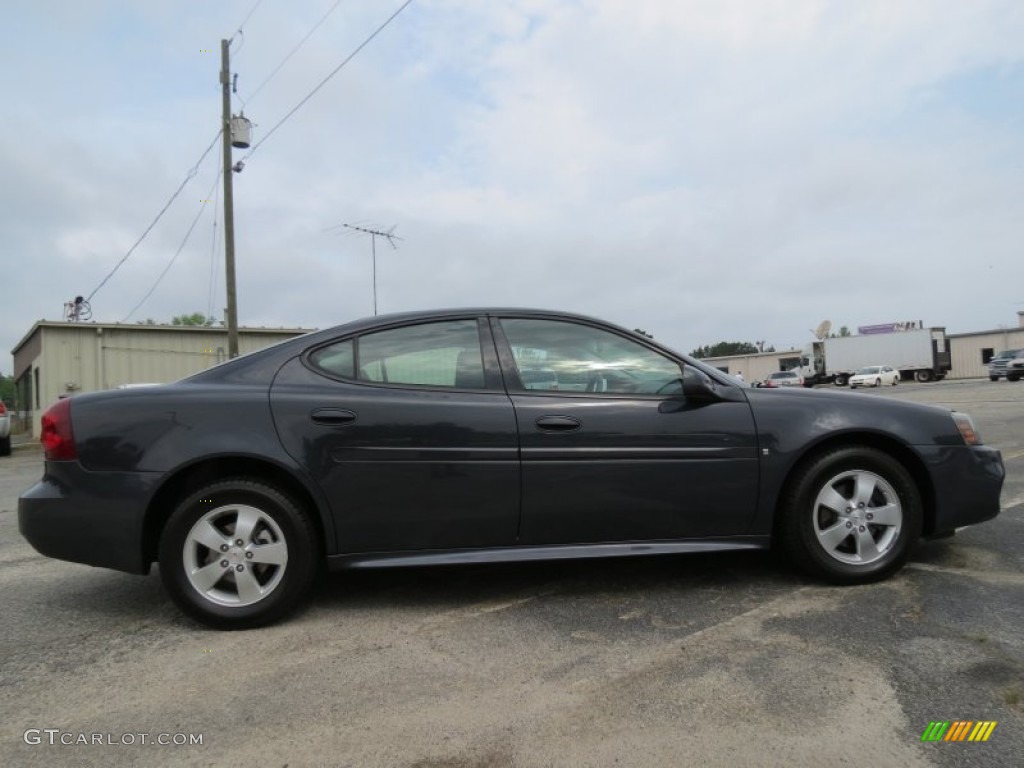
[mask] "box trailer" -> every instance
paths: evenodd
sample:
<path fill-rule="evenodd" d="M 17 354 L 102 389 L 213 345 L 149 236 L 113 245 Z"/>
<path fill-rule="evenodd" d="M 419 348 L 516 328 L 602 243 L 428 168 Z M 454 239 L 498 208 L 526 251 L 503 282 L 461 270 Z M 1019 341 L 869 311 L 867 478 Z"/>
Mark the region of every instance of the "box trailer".
<path fill-rule="evenodd" d="M 919 327 L 883 333 L 873 333 L 821 339 L 813 342 L 804 352 L 799 371 L 804 377 L 806 385 L 831 382 L 838 386 L 846 386 L 850 377 L 861 367 L 887 365 L 899 371 L 902 379 L 925 382 L 943 379 L 951 367 L 950 350 L 944 327 Z"/>

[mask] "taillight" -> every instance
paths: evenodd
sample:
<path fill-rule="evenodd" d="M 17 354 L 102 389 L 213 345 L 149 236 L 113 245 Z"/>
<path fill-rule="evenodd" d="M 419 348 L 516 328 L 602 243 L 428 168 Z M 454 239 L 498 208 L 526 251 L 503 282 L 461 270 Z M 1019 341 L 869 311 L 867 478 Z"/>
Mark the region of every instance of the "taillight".
<path fill-rule="evenodd" d="M 50 461 L 71 460 L 77 459 L 77 451 L 74 441 L 70 416 L 71 404 L 71 399 L 63 399 L 58 401 L 44 412 L 41 419 L 41 434 L 40 438 L 44 451 L 45 459 Z"/>
<path fill-rule="evenodd" d="M 0 415 L 4 415 L 6 412 L 6 407 L 3 402 L 4 401 L 0 400 Z"/>

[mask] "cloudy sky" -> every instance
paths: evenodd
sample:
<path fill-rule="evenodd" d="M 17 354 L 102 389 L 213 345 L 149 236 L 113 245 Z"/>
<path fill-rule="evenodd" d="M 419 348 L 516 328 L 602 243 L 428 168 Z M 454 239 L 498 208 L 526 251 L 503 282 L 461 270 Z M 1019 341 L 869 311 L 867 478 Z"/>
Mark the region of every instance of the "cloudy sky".
<path fill-rule="evenodd" d="M 225 303 L 218 145 L 132 256 L 99 287 L 161 210 L 218 133 L 220 39 L 232 38 L 232 70 L 238 77 L 234 106 L 254 121 L 256 148 L 234 179 L 240 323 L 255 326 L 324 327 L 373 313 L 371 242 L 338 226 L 396 227 L 397 250 L 377 241 L 379 311 L 471 305 L 526 306 L 574 310 L 646 330 L 681 351 L 722 340 L 766 341 L 779 347 L 801 346 L 821 319 L 849 327 L 911 319 L 961 332 L 1015 325 L 1024 299 L 1024 6 L 1019 0 L 782 0 L 416 0 L 288 119 L 279 122 L 400 6 L 404 0 L 37 1 L 5 4 L 0 55 L 5 117 L 0 122 L 0 348 L 0 372 L 11 373 L 10 350 L 38 319 L 60 320 L 64 301 L 90 295 L 95 320 L 133 322 L 195 312 L 221 314 Z"/>

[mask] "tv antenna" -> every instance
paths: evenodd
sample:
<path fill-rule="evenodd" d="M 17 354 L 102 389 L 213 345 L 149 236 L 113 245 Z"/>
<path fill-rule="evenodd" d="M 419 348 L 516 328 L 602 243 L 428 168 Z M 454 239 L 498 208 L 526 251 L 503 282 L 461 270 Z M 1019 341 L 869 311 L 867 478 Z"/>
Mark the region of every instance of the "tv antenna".
<path fill-rule="evenodd" d="M 90 320 L 92 313 L 90 303 L 82 296 L 76 296 L 73 301 L 65 302 L 64 307 L 64 319 L 69 322 L 78 322 Z"/>
<path fill-rule="evenodd" d="M 347 224 L 341 225 L 344 227 L 360 233 L 371 235 L 371 244 L 373 271 L 373 302 L 374 316 L 378 315 L 377 302 L 377 289 L 376 250 L 375 245 L 377 237 L 382 237 L 386 239 L 394 251 L 398 249 L 394 241 L 403 239 L 394 234 L 397 224 L 386 231 L 373 229 L 365 227 Z"/>

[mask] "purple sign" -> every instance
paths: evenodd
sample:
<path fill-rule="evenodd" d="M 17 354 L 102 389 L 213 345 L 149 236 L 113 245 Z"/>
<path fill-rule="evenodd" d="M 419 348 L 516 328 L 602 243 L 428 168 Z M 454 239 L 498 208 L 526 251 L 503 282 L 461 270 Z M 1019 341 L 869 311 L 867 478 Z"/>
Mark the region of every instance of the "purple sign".
<path fill-rule="evenodd" d="M 858 327 L 858 334 L 864 335 L 877 334 L 892 333 L 896 331 L 897 323 L 887 323 L 885 324 L 881 324 Z"/>

